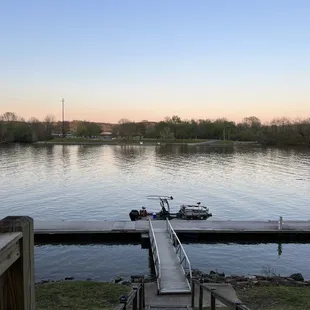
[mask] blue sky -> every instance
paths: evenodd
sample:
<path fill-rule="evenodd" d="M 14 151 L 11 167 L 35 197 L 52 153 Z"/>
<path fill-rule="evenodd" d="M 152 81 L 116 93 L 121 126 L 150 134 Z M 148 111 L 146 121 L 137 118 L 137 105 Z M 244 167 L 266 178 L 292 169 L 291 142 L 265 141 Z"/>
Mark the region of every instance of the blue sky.
<path fill-rule="evenodd" d="M 83 119 L 115 122 L 124 117 L 134 120 L 158 120 L 175 113 L 183 118 L 209 118 L 226 117 L 237 120 L 250 115 L 255 115 L 266 121 L 276 116 L 310 117 L 310 1 L 294 0 L 244 1 L 239 0 L 195 1 L 171 0 L 162 1 L 108 0 L 94 1 L 63 0 L 19 1 L 1 1 L 0 22 L 1 47 L 0 52 L 0 112 L 13 111 L 25 117 L 35 116 L 42 118 L 49 113 L 60 119 L 61 97 L 66 99 L 66 115 L 68 119 Z"/>

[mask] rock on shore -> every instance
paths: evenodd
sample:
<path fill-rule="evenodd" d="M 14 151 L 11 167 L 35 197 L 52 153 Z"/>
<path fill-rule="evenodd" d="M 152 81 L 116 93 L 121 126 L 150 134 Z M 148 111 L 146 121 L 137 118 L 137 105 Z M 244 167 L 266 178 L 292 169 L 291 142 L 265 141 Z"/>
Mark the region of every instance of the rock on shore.
<path fill-rule="evenodd" d="M 212 282 L 221 283 L 229 283 L 236 287 L 247 287 L 257 285 L 262 285 L 271 284 L 293 286 L 306 286 L 310 285 L 310 281 L 305 281 L 303 276 L 299 273 L 295 273 L 288 277 L 274 276 L 265 276 L 259 275 L 245 276 L 241 276 L 235 275 L 227 276 L 226 277 L 224 273 L 220 273 L 216 271 L 211 270 L 210 273 L 204 273 L 199 270 L 195 269 L 196 270 L 192 270 L 192 277 L 204 283 Z"/>

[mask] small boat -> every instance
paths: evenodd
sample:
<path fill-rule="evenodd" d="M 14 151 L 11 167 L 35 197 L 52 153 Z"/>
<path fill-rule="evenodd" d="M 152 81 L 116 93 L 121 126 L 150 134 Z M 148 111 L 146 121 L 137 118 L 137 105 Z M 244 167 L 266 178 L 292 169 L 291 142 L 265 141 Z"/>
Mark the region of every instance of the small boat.
<path fill-rule="evenodd" d="M 160 206 L 160 212 L 148 212 L 144 206 L 139 210 L 132 210 L 129 214 L 131 221 L 144 220 L 151 218 L 161 220 L 165 220 L 167 217 L 170 221 L 172 219 L 195 220 L 205 220 L 212 216 L 212 213 L 209 212 L 209 208 L 202 206 L 200 202 L 195 205 L 186 205 L 184 204 L 179 207 L 179 211 L 175 213 L 171 213 L 169 201 L 174 199 L 172 196 L 165 196 L 151 195 L 146 197 L 148 199 L 155 200 L 159 200 Z"/>

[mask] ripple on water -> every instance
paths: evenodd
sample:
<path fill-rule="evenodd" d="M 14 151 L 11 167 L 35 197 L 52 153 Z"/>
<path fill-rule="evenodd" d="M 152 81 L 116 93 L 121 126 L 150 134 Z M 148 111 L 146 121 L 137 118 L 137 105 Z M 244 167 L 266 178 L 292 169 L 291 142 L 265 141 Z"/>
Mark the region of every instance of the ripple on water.
<path fill-rule="evenodd" d="M 146 196 L 152 194 L 171 195 L 175 198 L 172 203 L 172 207 L 175 211 L 181 203 L 193 203 L 200 201 L 211 208 L 214 220 L 223 219 L 277 219 L 280 215 L 287 219 L 310 219 L 309 209 L 310 201 L 310 152 L 305 150 L 290 150 L 254 148 L 226 149 L 212 149 L 203 147 L 164 146 L 73 146 L 16 145 L 0 147 L 0 217 L 19 214 L 27 214 L 36 219 L 128 219 L 129 210 L 144 205 L 151 209 L 158 209 L 158 202 L 146 200 Z M 307 273 L 306 263 L 309 264 L 308 245 L 284 245 L 284 255 L 279 258 L 276 253 L 277 245 L 225 246 L 204 245 L 197 248 L 193 245 L 186 247 L 195 265 L 208 269 L 216 268 L 237 272 L 244 268 L 250 272 L 260 270 L 263 262 L 268 262 L 274 266 L 279 265 L 280 271 L 296 271 L 299 264 L 304 269 L 299 271 Z M 132 264 L 148 272 L 148 255 L 138 246 L 107 247 L 94 246 L 88 247 L 72 247 L 36 248 L 36 263 L 44 278 L 47 272 L 59 276 L 68 270 L 70 261 L 76 263 L 79 268 L 73 269 L 73 273 L 80 276 L 91 273 L 96 277 L 100 274 L 109 277 L 109 268 L 113 269 L 123 266 L 125 257 Z M 240 258 L 245 252 L 248 259 L 240 265 Z M 98 262 L 98 257 L 102 257 L 102 261 Z M 123 273 L 132 272 L 124 269 Z M 83 273 L 88 268 L 94 268 Z M 48 262 L 45 266 L 44 259 Z"/>

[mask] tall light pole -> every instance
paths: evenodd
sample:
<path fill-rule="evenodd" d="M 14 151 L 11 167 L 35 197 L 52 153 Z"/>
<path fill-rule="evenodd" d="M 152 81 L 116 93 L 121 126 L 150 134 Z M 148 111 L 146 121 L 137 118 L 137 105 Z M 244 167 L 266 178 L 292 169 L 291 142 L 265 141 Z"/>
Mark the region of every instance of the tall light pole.
<path fill-rule="evenodd" d="M 62 135 L 64 139 L 65 136 L 64 121 L 64 103 L 65 101 L 63 97 L 61 101 L 62 103 Z"/>

